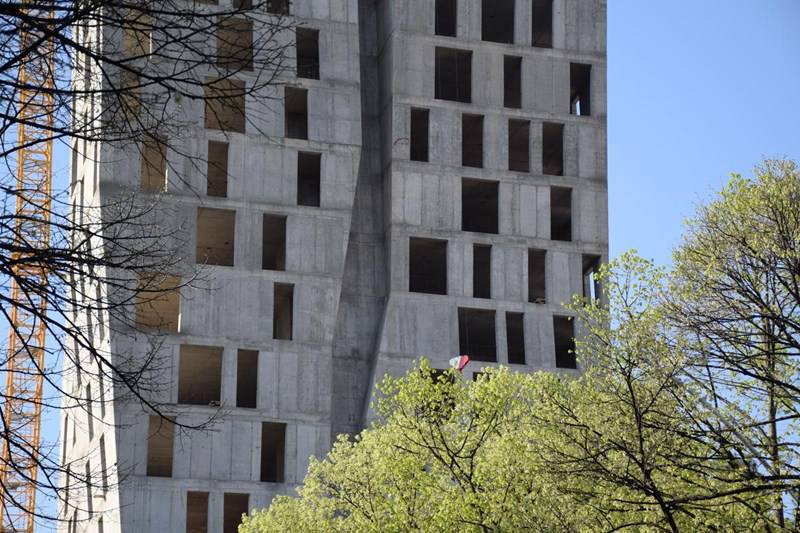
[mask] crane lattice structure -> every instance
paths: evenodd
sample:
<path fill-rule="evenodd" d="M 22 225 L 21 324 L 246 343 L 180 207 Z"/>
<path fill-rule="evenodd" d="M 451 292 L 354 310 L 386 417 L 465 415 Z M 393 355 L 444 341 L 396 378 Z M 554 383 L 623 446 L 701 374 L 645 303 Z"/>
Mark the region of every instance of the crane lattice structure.
<path fill-rule="evenodd" d="M 47 310 L 46 290 L 49 273 L 36 254 L 49 247 L 52 174 L 52 133 L 54 105 L 53 98 L 55 50 L 50 23 L 53 19 L 53 3 L 24 1 L 20 4 L 26 20 L 37 20 L 36 26 L 23 23 L 19 29 L 20 65 L 18 69 L 17 116 L 18 140 L 16 184 L 16 213 L 14 243 L 11 259 L 13 271 L 11 291 L 12 300 L 5 403 L 2 409 L 4 435 L 0 460 L 0 516 L 3 533 L 19 532 L 33 533 L 37 474 L 39 458 L 43 374 L 47 326 L 43 319 Z"/>

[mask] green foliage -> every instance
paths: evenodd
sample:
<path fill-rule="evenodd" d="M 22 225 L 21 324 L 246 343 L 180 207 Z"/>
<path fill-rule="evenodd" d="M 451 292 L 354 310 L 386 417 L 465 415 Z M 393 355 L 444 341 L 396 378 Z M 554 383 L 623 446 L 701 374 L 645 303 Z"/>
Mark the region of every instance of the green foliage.
<path fill-rule="evenodd" d="M 792 443 L 799 439 L 775 438 L 776 415 L 781 416 L 784 437 L 795 434 L 796 384 L 797 328 L 800 208 L 800 180 L 792 163 L 767 162 L 752 181 L 736 176 L 715 201 L 700 209 L 676 255 L 675 273 L 658 268 L 631 251 L 600 270 L 603 300 L 588 302 L 578 297 L 568 306 L 577 319 L 579 375 L 544 372 L 523 375 L 504 368 L 489 369 L 475 382 L 466 380 L 456 371 L 437 376 L 424 359 L 402 378 L 387 377 L 380 383 L 373 424 L 351 441 L 342 436 L 325 459 L 313 459 L 297 497 L 277 497 L 270 507 L 245 520 L 240 532 L 539 531 L 543 532 L 646 531 L 775 531 L 790 527 L 780 508 L 781 495 L 797 491 Z"/>

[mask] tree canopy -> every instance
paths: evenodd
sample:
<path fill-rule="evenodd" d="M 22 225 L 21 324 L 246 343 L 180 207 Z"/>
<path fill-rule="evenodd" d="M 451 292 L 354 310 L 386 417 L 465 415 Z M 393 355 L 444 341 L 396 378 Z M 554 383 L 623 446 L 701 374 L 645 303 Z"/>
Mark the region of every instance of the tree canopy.
<path fill-rule="evenodd" d="M 676 255 L 674 271 L 659 268 L 630 251 L 600 269 L 603 299 L 590 301 L 577 297 L 568 306 L 578 322 L 576 352 L 582 371 L 578 376 L 548 372 L 519 373 L 503 368 L 489 369 L 471 382 L 454 370 L 444 374 L 432 370 L 424 358 L 403 377 L 384 377 L 376 397 L 374 424 L 351 440 L 341 435 L 327 458 L 313 459 L 297 497 L 278 496 L 270 507 L 244 520 L 241 533 L 268 531 L 601 531 L 632 530 L 701 531 L 742 530 L 779 531 L 792 527 L 783 504 L 798 492 L 795 443 L 797 335 L 799 295 L 800 177 L 793 162 L 766 162 L 749 180 L 736 175 L 715 200 L 699 208 Z"/>

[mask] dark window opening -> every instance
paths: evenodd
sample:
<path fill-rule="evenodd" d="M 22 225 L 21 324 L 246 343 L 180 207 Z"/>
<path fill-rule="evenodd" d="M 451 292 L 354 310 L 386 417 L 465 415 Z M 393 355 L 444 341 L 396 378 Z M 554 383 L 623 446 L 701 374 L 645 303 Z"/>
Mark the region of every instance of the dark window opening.
<path fill-rule="evenodd" d="M 84 473 L 85 477 L 86 503 L 86 509 L 89 516 L 92 516 L 93 510 L 93 500 L 91 492 L 92 482 L 91 475 L 92 475 L 90 462 L 88 459 L 85 464 Z"/>
<path fill-rule="evenodd" d="M 582 116 L 587 116 L 591 115 L 591 101 L 590 96 L 591 90 L 591 65 L 570 63 L 570 92 L 571 114 Z"/>
<path fill-rule="evenodd" d="M 289 138 L 302 139 L 308 139 L 308 91 L 304 89 L 285 87 L 285 136 Z"/>
<path fill-rule="evenodd" d="M 189 491 L 187 494 L 186 533 L 207 533 L 208 529 L 208 502 L 209 496 L 207 492 L 197 492 Z"/>
<path fill-rule="evenodd" d="M 297 204 L 302 206 L 319 207 L 321 199 L 321 154 L 317 153 L 298 152 L 297 182 Z"/>
<path fill-rule="evenodd" d="M 246 117 L 245 100 L 246 87 L 243 81 L 231 79 L 223 79 L 207 82 L 204 88 L 205 112 L 205 128 L 242 133 L 245 133 L 246 125 Z"/>
<path fill-rule="evenodd" d="M 544 174 L 551 175 L 564 175 L 563 150 L 563 143 L 564 125 L 553 123 L 543 123 L 542 128 L 543 141 L 542 142 L 542 170 Z"/>
<path fill-rule="evenodd" d="M 482 40 L 501 43 L 513 44 L 514 40 L 514 16 L 515 4 L 514 0 L 483 0 L 482 5 Z"/>
<path fill-rule="evenodd" d="M 284 479 L 285 447 L 285 439 L 286 425 L 282 423 L 263 422 L 262 427 L 261 458 L 260 471 L 260 478 L 261 482 L 283 483 Z"/>
<path fill-rule="evenodd" d="M 85 388 L 85 392 L 87 411 L 88 432 L 89 436 L 89 441 L 93 440 L 94 434 L 94 416 L 93 412 L 92 401 L 91 384 L 87 384 Z M 90 325 L 89 331 L 93 331 L 93 329 Z"/>
<path fill-rule="evenodd" d="M 553 44 L 553 0 L 533 0 L 532 13 L 532 43 L 534 47 L 552 48 Z"/>
<path fill-rule="evenodd" d="M 483 298 L 487 299 L 491 298 L 491 255 L 492 247 L 489 245 L 479 245 L 473 245 L 473 298 Z"/>
<path fill-rule="evenodd" d="M 207 169 L 207 195 L 217 197 L 227 197 L 228 173 L 228 154 L 229 146 L 227 142 L 209 141 L 208 144 Z"/>
<path fill-rule="evenodd" d="M 457 0 L 436 0 L 435 5 L 435 34 L 441 36 L 456 37 L 457 33 Z"/>
<path fill-rule="evenodd" d="M 256 350 L 249 350 L 239 349 L 237 355 L 237 375 L 236 406 L 243 408 L 257 408 L 258 373 L 258 366 L 259 352 Z"/>
<path fill-rule="evenodd" d="M 438 99 L 455 101 L 467 103 L 471 103 L 471 74 L 472 52 L 468 51 L 437 47 L 435 54 L 435 98 Z"/>
<path fill-rule="evenodd" d="M 293 302 L 294 284 L 274 283 L 273 332 L 273 339 L 280 340 L 292 340 L 293 334 Z"/>
<path fill-rule="evenodd" d="M 528 249 L 528 301 L 531 303 L 542 304 L 546 303 L 546 273 L 545 269 L 546 251 L 534 249 Z"/>
<path fill-rule="evenodd" d="M 570 188 L 556 187 L 552 187 L 550 196 L 551 218 L 551 240 L 572 241 L 572 191 Z"/>
<path fill-rule="evenodd" d="M 429 161 L 429 111 L 426 109 L 412 109 L 410 113 L 410 160 L 425 162 Z"/>
<path fill-rule="evenodd" d="M 238 70 L 245 70 L 249 71 L 253 69 L 253 21 L 245 19 L 226 16 L 227 17 L 218 17 L 216 33 L 217 39 L 217 64 L 221 69 Z"/>
<path fill-rule="evenodd" d="M 575 351 L 574 328 L 572 317 L 554 316 L 553 320 L 556 363 L 556 367 L 561 368 L 577 368 Z"/>
<path fill-rule="evenodd" d="M 239 526 L 242 522 L 242 516 L 248 513 L 249 507 L 249 495 L 237 493 L 225 493 L 223 505 L 224 506 L 223 519 L 223 533 L 238 533 Z"/>
<path fill-rule="evenodd" d="M 263 214 L 263 228 L 262 269 L 266 270 L 281 271 L 285 271 L 286 253 L 286 225 L 287 217 L 277 215 Z"/>
<path fill-rule="evenodd" d="M 319 38 L 319 30 L 306 28 L 296 28 L 296 44 L 297 74 L 298 78 L 319 79 L 320 77 Z"/>
<path fill-rule="evenodd" d="M 594 302 L 600 300 L 601 289 L 600 282 L 598 278 L 598 274 L 601 258 L 597 255 L 582 255 L 583 287 L 583 296 L 590 302 Z"/>
<path fill-rule="evenodd" d="M 210 406 L 216 406 L 220 405 L 221 391 L 222 357 L 224 350 L 220 347 L 215 347 L 192 345 L 180 345 L 178 388 L 178 404 L 184 404 Z"/>
<path fill-rule="evenodd" d="M 220 209 L 199 207 L 197 213 L 197 226 L 196 259 L 198 263 L 204 263 L 210 265 L 234 266 L 235 234 L 235 211 Z"/>
<path fill-rule="evenodd" d="M 473 361 L 496 362 L 495 310 L 458 308 L 459 332 L 459 350 L 462 355 L 468 355 Z"/>
<path fill-rule="evenodd" d="M 284 15 L 289 15 L 289 7 L 290 3 L 289 0 L 267 0 L 267 12 L 271 14 Z"/>
<path fill-rule="evenodd" d="M 504 106 L 508 108 L 521 108 L 522 102 L 522 58 L 513 56 L 504 56 Z"/>
<path fill-rule="evenodd" d="M 173 466 L 174 430 L 174 419 L 164 419 L 159 416 L 150 416 L 149 420 L 147 450 L 147 476 L 160 477 L 171 477 Z"/>
<path fill-rule="evenodd" d="M 433 294 L 447 294 L 447 241 L 412 237 L 409 241 L 409 291 L 413 292 Z"/>
<path fill-rule="evenodd" d="M 483 168 L 483 116 L 478 115 L 462 114 L 462 165 L 468 167 Z"/>
<path fill-rule="evenodd" d="M 530 172 L 530 122 L 526 120 L 509 119 L 508 124 L 508 167 L 510 171 L 523 172 Z"/>
<path fill-rule="evenodd" d="M 507 342 L 508 364 L 525 364 L 525 350 L 524 327 L 524 315 L 521 313 L 506 312 L 506 330 Z"/>
<path fill-rule="evenodd" d="M 498 230 L 498 196 L 499 184 L 496 182 L 464 178 L 462 182 L 462 230 L 467 231 L 497 234 Z"/>

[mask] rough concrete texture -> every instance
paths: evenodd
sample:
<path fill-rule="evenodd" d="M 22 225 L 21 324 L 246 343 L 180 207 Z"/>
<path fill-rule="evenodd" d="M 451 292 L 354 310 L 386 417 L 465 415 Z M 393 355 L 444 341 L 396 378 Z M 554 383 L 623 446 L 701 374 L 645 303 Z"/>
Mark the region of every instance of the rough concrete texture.
<path fill-rule="evenodd" d="M 101 515 L 103 532 L 187 531 L 187 492 L 208 492 L 207 532 L 222 533 L 224 493 L 248 493 L 250 510 L 266 506 L 276 494 L 289 493 L 304 476 L 310 455 L 324 456 L 337 434 L 358 432 L 370 419 L 369 399 L 375 384 L 385 374 L 400 375 L 421 355 L 442 369 L 459 351 L 458 307 L 496 310 L 497 364 L 507 364 L 505 312 L 524 313 L 525 365 L 512 365 L 519 370 L 556 369 L 552 315 L 565 313 L 560 305 L 583 288 L 582 254 L 607 257 L 606 70 L 606 0 L 553 0 L 553 48 L 531 47 L 531 2 L 516 0 L 514 45 L 481 41 L 481 0 L 458 0 L 457 38 L 434 35 L 434 0 L 294 0 L 291 14 L 306 26 L 320 30 L 320 80 L 289 79 L 289 85 L 308 89 L 309 140 L 285 139 L 282 100 L 248 99 L 247 108 L 263 133 L 231 134 L 202 129 L 203 105 L 189 104 L 186 111 L 198 124 L 196 135 L 170 154 L 170 168 L 180 168 L 186 181 L 169 181 L 164 201 L 174 207 L 174 221 L 185 223 L 185 253 L 193 264 L 197 207 L 235 210 L 234 266 L 204 266 L 205 285 L 181 291 L 179 332 L 164 337 L 154 378 L 163 385 L 153 396 L 187 426 L 220 415 L 210 431 L 176 431 L 171 478 L 147 476 L 148 412 L 112 391 L 103 391 L 105 425 L 95 421 L 91 439 L 86 414 L 68 412 L 63 421 L 67 459 L 99 471 L 101 436 L 107 465 L 112 466 L 108 492 L 92 491 L 93 509 L 101 512 L 87 521 L 83 486 L 68 493 L 78 510 L 76 531 L 98 531 Z M 221 408 L 178 405 L 178 370 L 181 344 L 222 347 Z M 74 195 L 89 199 L 139 184 L 139 153 L 100 149 L 102 163 L 95 167 L 76 160 Z M 409 293 L 409 236 L 447 240 L 447 295 Z M 467 177 L 498 182 L 498 234 L 462 232 L 461 179 Z M 472 50 L 471 104 L 435 99 L 435 47 Z M 230 142 L 228 197 L 206 197 L 206 172 L 178 151 L 204 159 L 208 139 Z M 261 482 L 261 422 L 285 422 L 284 483 Z M 286 215 L 286 269 L 280 272 L 261 270 L 263 213 Z M 296 174 L 297 151 L 321 152 L 321 207 L 297 206 Z M 237 352 L 240 348 L 259 351 L 256 409 L 236 408 Z M 461 113 L 484 115 L 484 168 L 461 167 Z M 293 340 L 272 340 L 273 283 L 294 283 Z M 530 120 L 530 173 L 508 171 L 508 118 Z M 550 187 L 572 188 L 572 241 L 550 240 Z M 542 174 L 542 122 L 563 123 L 563 177 Z M 570 62 L 591 64 L 591 116 L 570 115 Z M 409 161 L 410 108 L 429 109 L 429 162 Z M 528 303 L 528 252 L 532 248 L 546 250 L 547 304 Z M 503 108 L 503 55 L 522 57 L 522 104 L 520 109 Z M 491 299 L 473 299 L 473 244 L 491 244 Z M 148 340 L 144 335 L 117 335 L 113 331 L 100 340 L 112 353 L 147 352 Z M 465 372 L 467 378 L 491 363 L 471 363 Z"/>

